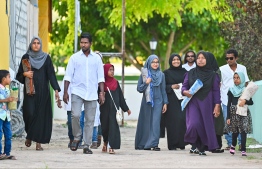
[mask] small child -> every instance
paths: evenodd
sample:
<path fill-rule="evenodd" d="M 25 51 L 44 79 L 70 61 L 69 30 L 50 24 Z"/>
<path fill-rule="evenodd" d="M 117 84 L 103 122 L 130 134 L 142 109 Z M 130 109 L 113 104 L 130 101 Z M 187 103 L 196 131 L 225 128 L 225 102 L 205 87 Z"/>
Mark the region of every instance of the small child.
<path fill-rule="evenodd" d="M 10 85 L 11 82 L 10 75 L 9 71 L 5 70 L 0 70 L 0 160 L 9 159 L 15 160 L 16 159 L 15 156 L 11 156 L 10 154 L 11 150 L 11 141 L 12 137 L 11 124 L 11 115 L 9 109 L 8 111 L 8 107 L 7 103 L 10 102 L 17 100 L 13 97 L 10 97 L 10 91 L 7 87 L 6 89 L 6 85 Z M 2 154 L 2 135 L 4 132 L 5 142 L 4 152 Z"/>
<path fill-rule="evenodd" d="M 242 156 L 247 156 L 246 153 L 246 143 L 247 133 L 251 133 L 252 127 L 252 122 L 251 115 L 249 109 L 247 109 L 247 116 L 243 116 L 236 114 L 236 107 L 238 103 L 238 100 L 240 100 L 239 106 L 242 107 L 246 104 L 247 105 L 253 105 L 252 97 L 250 100 L 245 100 L 239 99 L 245 88 L 245 78 L 244 73 L 240 72 L 235 72 L 233 78 L 234 82 L 234 86 L 229 89 L 228 95 L 227 116 L 227 124 L 229 125 L 229 129 L 232 133 L 232 144 L 230 150 L 230 152 L 233 156 L 235 153 L 235 147 L 237 142 L 237 138 L 240 132 L 241 138 L 241 152 Z"/>
<path fill-rule="evenodd" d="M 105 102 L 104 104 L 100 106 L 100 113 L 101 111 L 100 117 L 102 132 L 103 139 L 104 143 L 103 145 L 102 152 L 107 152 L 107 144 L 109 148 L 109 154 L 115 154 L 114 149 L 120 149 L 121 140 L 119 127 L 116 118 L 116 109 L 115 107 L 112 99 L 107 88 L 108 87 L 111 93 L 117 108 L 121 107 L 122 110 L 130 115 L 131 113 L 125 101 L 122 91 L 118 82 L 114 77 L 114 66 L 110 64 L 105 64 L 104 67 L 104 71 L 105 81 L 104 85 L 105 97 Z"/>

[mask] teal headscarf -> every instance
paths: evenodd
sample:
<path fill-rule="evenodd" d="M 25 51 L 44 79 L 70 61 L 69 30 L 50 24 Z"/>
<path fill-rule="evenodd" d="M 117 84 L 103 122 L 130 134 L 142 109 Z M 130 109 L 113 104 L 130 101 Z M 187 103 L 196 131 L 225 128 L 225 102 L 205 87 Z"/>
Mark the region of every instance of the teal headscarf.
<path fill-rule="evenodd" d="M 234 86 L 230 88 L 230 90 L 234 97 L 240 97 L 242 93 L 245 88 L 245 76 L 243 72 L 235 72 L 234 75 L 237 74 L 238 74 L 240 78 L 240 82 L 241 81 L 239 85 L 235 85 L 234 83 Z"/>

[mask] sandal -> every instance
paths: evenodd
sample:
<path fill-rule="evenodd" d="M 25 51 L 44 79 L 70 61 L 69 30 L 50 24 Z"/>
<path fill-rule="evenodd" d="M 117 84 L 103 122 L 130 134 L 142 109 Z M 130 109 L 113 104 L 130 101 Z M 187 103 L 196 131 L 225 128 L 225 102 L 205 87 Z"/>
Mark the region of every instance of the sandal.
<path fill-rule="evenodd" d="M 88 148 L 90 147 L 86 147 L 84 148 L 83 149 L 83 154 L 93 154 L 93 152 Z"/>
<path fill-rule="evenodd" d="M 71 143 L 70 147 L 71 151 L 76 151 L 78 149 L 79 141 L 75 140 Z"/>
<path fill-rule="evenodd" d="M 235 147 L 231 146 L 230 150 L 230 154 L 234 155 L 235 153 Z"/>
<path fill-rule="evenodd" d="M 200 155 L 206 156 L 206 153 L 204 152 L 199 152 L 199 156 Z"/>
<path fill-rule="evenodd" d="M 26 147 L 30 147 L 32 142 L 31 140 L 27 139 L 26 138 L 25 145 Z"/>
<path fill-rule="evenodd" d="M 107 142 L 104 142 L 102 149 L 102 152 L 107 152 Z"/>
<path fill-rule="evenodd" d="M 6 158 L 6 154 L 0 154 L 0 160 L 2 160 Z"/>
<path fill-rule="evenodd" d="M 153 148 L 154 151 L 160 151 L 161 149 L 160 148 L 156 146 L 156 147 Z"/>
<path fill-rule="evenodd" d="M 16 160 L 16 157 L 11 155 L 10 156 L 6 156 L 5 160 L 6 159 L 13 160 Z"/>
<path fill-rule="evenodd" d="M 195 150 L 192 149 L 191 148 L 189 153 L 192 154 L 199 154 L 199 152 L 197 148 L 193 149 Z"/>
<path fill-rule="evenodd" d="M 109 154 L 115 154 L 114 149 L 110 148 L 109 150 Z"/>
<path fill-rule="evenodd" d="M 229 146 L 224 149 L 225 150 L 230 150 L 230 147 Z"/>
<path fill-rule="evenodd" d="M 39 151 L 43 151 L 43 148 L 42 148 L 40 143 L 36 143 L 36 150 Z"/>

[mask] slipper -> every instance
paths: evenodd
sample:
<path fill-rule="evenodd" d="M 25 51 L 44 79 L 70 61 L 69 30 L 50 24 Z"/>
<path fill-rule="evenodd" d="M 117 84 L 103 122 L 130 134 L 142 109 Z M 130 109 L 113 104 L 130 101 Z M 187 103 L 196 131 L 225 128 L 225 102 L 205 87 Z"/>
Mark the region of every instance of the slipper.
<path fill-rule="evenodd" d="M 36 151 L 42 151 L 45 150 L 41 147 L 38 147 L 37 146 Z"/>
<path fill-rule="evenodd" d="M 6 154 L 0 154 L 0 160 L 4 160 L 6 158 Z"/>
<path fill-rule="evenodd" d="M 6 159 L 13 160 L 16 160 L 16 157 L 11 155 L 10 156 L 6 156 L 5 160 Z"/>
<path fill-rule="evenodd" d="M 75 140 L 71 143 L 70 149 L 72 150 L 70 151 L 76 151 L 78 149 L 79 141 Z"/>
<path fill-rule="evenodd" d="M 32 142 L 31 140 L 27 139 L 26 138 L 25 145 L 25 146 L 30 147 Z"/>
<path fill-rule="evenodd" d="M 107 142 L 104 142 L 102 149 L 102 152 L 107 152 Z"/>
<path fill-rule="evenodd" d="M 42 148 L 40 143 L 36 143 L 36 150 L 39 151 L 43 151 L 43 148 Z"/>
<path fill-rule="evenodd" d="M 109 150 L 109 154 L 115 154 L 114 149 L 110 148 Z"/>
<path fill-rule="evenodd" d="M 154 147 L 153 150 L 155 151 L 159 151 L 162 150 L 158 147 Z"/>
<path fill-rule="evenodd" d="M 86 147 L 84 148 L 83 149 L 83 154 L 93 154 L 93 152 L 88 148 L 90 147 Z"/>
<path fill-rule="evenodd" d="M 224 149 L 225 150 L 230 150 L 230 146 L 229 146 Z"/>

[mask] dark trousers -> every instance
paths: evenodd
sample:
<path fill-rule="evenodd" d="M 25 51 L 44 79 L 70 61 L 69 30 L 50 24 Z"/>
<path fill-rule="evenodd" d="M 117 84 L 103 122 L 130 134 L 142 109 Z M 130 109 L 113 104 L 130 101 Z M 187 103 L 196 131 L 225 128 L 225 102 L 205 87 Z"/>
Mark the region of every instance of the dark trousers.
<path fill-rule="evenodd" d="M 247 134 L 245 132 L 241 132 L 240 134 L 241 136 L 241 151 L 246 151 L 246 142 Z M 235 147 L 237 143 L 237 138 L 239 134 L 239 133 L 232 133 L 232 145 Z"/>
<path fill-rule="evenodd" d="M 223 148 L 222 147 L 222 136 L 218 135 L 216 135 L 218 144 L 219 145 L 219 149 Z"/>

